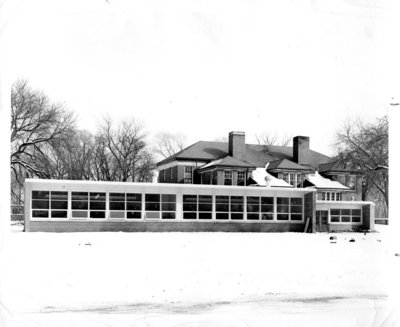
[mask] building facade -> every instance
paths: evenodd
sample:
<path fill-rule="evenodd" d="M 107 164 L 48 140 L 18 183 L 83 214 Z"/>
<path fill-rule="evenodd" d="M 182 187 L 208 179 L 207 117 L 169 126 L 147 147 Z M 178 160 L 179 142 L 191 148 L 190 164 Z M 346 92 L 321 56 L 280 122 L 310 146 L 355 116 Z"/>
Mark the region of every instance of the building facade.
<path fill-rule="evenodd" d="M 344 231 L 366 231 L 374 229 L 374 203 L 361 201 L 361 186 L 362 176 L 357 172 L 347 169 L 331 158 L 310 149 L 309 137 L 298 136 L 293 139 L 293 147 L 252 145 L 245 143 L 245 134 L 241 132 L 230 132 L 228 142 L 207 142 L 201 141 L 158 163 L 159 177 L 158 183 L 130 183 L 26 179 L 25 184 L 25 231 L 71 232 L 82 231 L 183 231 L 276 232 L 321 232 Z"/>
<path fill-rule="evenodd" d="M 297 136 L 293 138 L 293 146 L 281 146 L 246 144 L 244 132 L 230 132 L 228 142 L 214 142 L 200 141 L 192 145 L 157 164 L 159 175 L 158 179 L 160 183 L 204 184 L 211 185 L 239 186 L 286 187 L 294 189 L 313 189 L 316 193 L 316 219 L 323 222 L 317 224 L 319 230 L 335 230 L 335 224 L 339 222 L 351 224 L 352 220 L 357 221 L 361 211 L 356 210 L 353 215 L 352 207 L 357 202 L 362 202 L 362 174 L 341 165 L 339 161 L 315 151 L 310 148 L 310 138 L 306 136 Z"/>

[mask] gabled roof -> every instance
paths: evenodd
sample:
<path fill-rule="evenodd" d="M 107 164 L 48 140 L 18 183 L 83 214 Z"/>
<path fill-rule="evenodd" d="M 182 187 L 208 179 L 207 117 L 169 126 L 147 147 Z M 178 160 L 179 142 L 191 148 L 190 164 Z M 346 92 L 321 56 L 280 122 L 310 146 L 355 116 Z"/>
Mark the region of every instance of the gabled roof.
<path fill-rule="evenodd" d="M 331 189 L 346 190 L 350 190 L 349 188 L 336 181 L 333 181 L 320 175 L 318 172 L 316 172 L 312 174 L 308 174 L 305 180 L 309 182 L 310 183 L 318 189 Z"/>
<path fill-rule="evenodd" d="M 269 163 L 267 170 L 270 171 L 286 170 L 301 171 L 312 171 L 314 170 L 310 168 L 296 163 L 287 159 L 279 159 L 281 160 L 276 160 Z"/>
<path fill-rule="evenodd" d="M 199 141 L 168 158 L 163 160 L 156 165 L 159 166 L 166 164 L 173 161 L 182 161 L 187 160 L 208 162 L 224 158 L 229 156 L 228 142 L 219 142 Z M 253 167 L 264 167 L 266 163 L 276 161 L 276 160 L 287 159 L 293 162 L 293 147 L 285 146 L 271 146 L 267 145 L 245 144 L 244 162 Z M 309 149 L 305 149 L 308 162 L 301 165 L 308 168 L 317 169 L 322 164 L 332 162 L 333 159 L 320 153 Z"/>
<path fill-rule="evenodd" d="M 199 170 L 210 169 L 208 168 L 217 167 L 222 167 L 220 166 L 227 167 L 235 167 L 252 168 L 252 166 L 245 162 L 236 159 L 230 156 L 226 156 L 226 157 L 216 160 L 213 161 L 199 168 Z"/>

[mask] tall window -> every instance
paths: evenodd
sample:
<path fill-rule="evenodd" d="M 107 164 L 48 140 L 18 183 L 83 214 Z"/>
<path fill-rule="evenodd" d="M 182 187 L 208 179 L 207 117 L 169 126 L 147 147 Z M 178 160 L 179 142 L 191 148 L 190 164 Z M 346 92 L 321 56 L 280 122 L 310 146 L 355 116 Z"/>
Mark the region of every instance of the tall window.
<path fill-rule="evenodd" d="M 71 195 L 72 215 L 73 218 L 87 218 L 88 216 L 88 210 L 89 206 L 88 197 L 88 192 L 72 192 Z"/>
<path fill-rule="evenodd" d="M 245 171 L 237 171 L 237 185 L 240 186 L 245 186 Z"/>
<path fill-rule="evenodd" d="M 125 193 L 110 193 L 109 196 L 109 202 L 110 218 L 125 218 Z"/>
<path fill-rule="evenodd" d="M 233 174 L 231 170 L 225 170 L 224 173 L 224 185 L 232 185 L 233 183 Z"/>
<path fill-rule="evenodd" d="M 192 184 L 193 182 L 193 167 L 191 166 L 185 166 L 184 169 L 184 183 Z"/>
<path fill-rule="evenodd" d="M 89 206 L 90 214 L 90 218 L 102 219 L 105 218 L 106 200 L 106 193 L 98 192 L 90 192 L 90 208 Z"/>
<path fill-rule="evenodd" d="M 142 194 L 138 193 L 127 193 L 126 196 L 126 206 L 127 214 L 126 218 L 129 219 L 140 219 L 142 216 L 142 212 L 141 214 L 142 208 Z"/>

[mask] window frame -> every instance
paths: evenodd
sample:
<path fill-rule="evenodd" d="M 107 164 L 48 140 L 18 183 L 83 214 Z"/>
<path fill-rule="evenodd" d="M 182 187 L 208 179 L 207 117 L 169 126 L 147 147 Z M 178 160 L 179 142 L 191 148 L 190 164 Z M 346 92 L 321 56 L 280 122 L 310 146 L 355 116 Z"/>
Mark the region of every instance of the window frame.
<path fill-rule="evenodd" d="M 184 184 L 193 184 L 193 175 L 194 171 L 193 166 L 186 166 L 188 165 L 184 166 Z M 190 177 L 186 177 L 189 175 L 190 173 Z M 191 171 L 186 171 L 189 170 Z"/>
<path fill-rule="evenodd" d="M 224 184 L 222 185 L 227 186 L 233 186 L 233 170 L 224 170 Z M 230 184 L 225 183 L 227 182 L 225 181 L 230 180 Z M 227 177 L 228 173 L 230 176 L 231 177 Z"/>
<path fill-rule="evenodd" d="M 360 208 L 330 208 L 329 211 L 329 224 L 334 224 L 338 225 L 342 224 L 349 225 L 362 225 L 363 223 L 362 209 Z M 334 210 L 339 210 L 341 214 L 332 214 L 333 209 Z M 357 223 L 357 221 L 353 221 L 353 217 L 360 217 L 360 219 Z M 339 221 L 332 221 L 333 216 L 334 217 L 338 217 Z M 343 221 L 343 217 L 347 219 L 348 217 L 350 221 Z M 357 214 L 352 215 L 355 211 L 359 212 L 359 215 Z M 342 211 L 346 211 L 350 211 L 350 214 L 346 213 L 347 212 L 342 213 Z"/>

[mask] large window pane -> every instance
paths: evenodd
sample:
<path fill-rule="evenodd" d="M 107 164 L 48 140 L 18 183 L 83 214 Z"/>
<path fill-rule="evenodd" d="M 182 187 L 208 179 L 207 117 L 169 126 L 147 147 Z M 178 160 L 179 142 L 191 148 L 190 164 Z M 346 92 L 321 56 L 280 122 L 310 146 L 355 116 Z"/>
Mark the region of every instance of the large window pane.
<path fill-rule="evenodd" d="M 52 199 L 51 204 L 51 209 L 66 209 L 64 210 L 68 209 L 68 201 L 53 201 Z"/>

